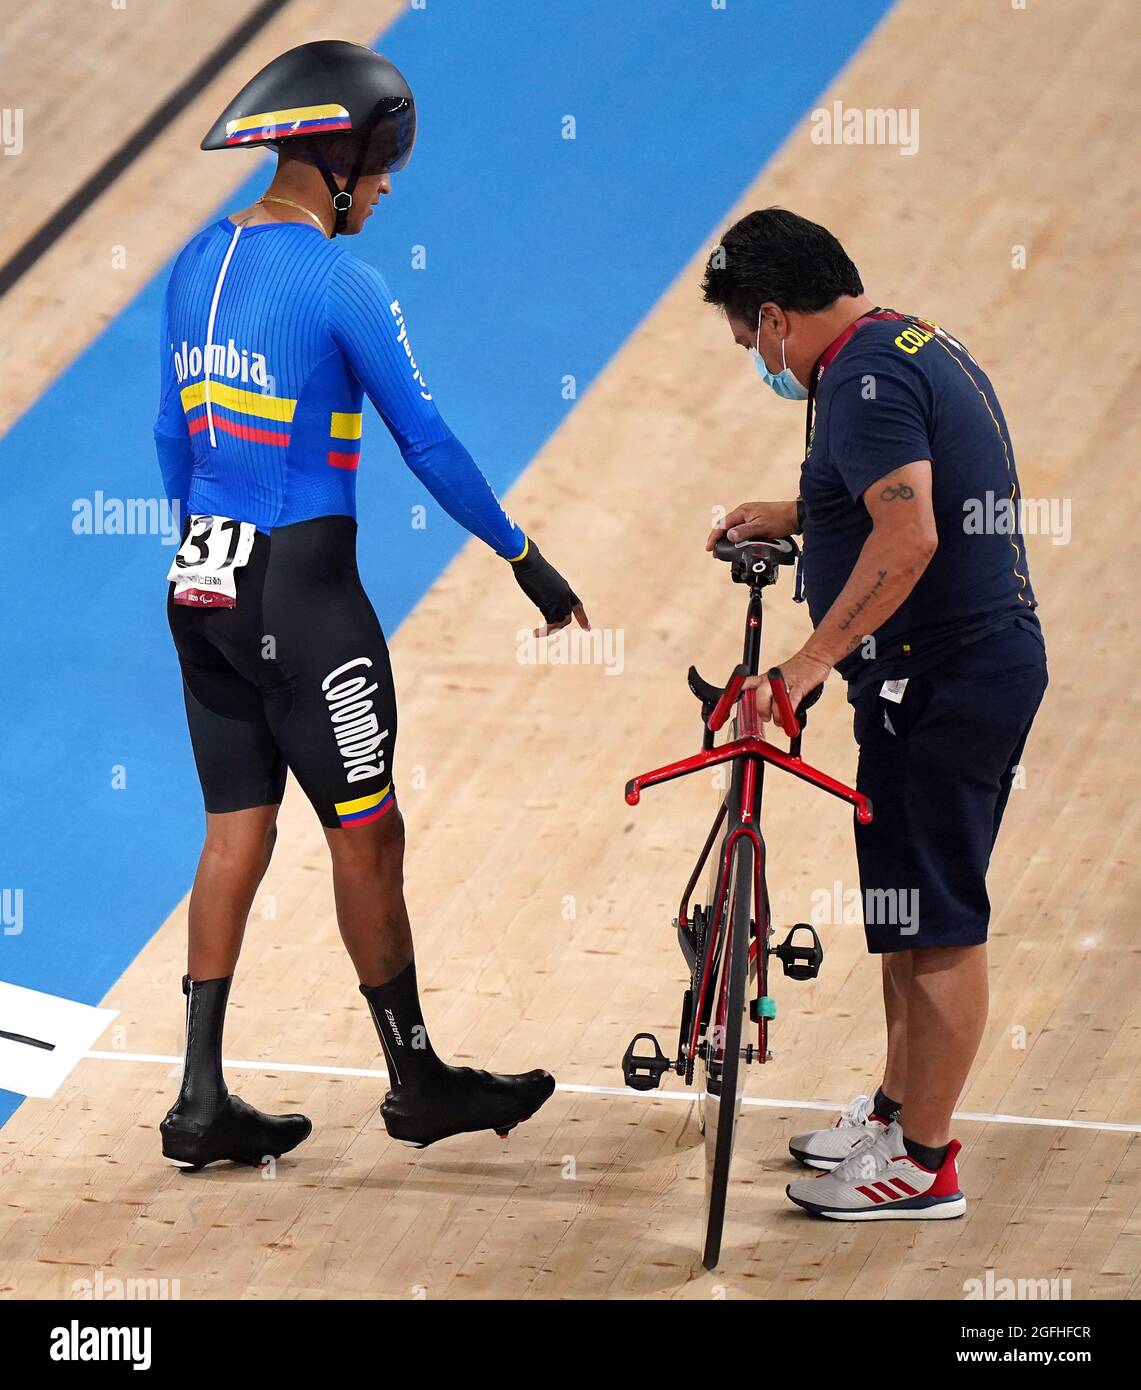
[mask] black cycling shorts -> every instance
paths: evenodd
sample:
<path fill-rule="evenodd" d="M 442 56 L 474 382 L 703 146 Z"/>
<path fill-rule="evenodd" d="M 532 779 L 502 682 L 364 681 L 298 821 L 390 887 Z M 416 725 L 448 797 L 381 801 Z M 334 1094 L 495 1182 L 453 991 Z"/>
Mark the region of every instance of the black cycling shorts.
<path fill-rule="evenodd" d="M 281 803 L 287 768 L 292 771 L 326 828 L 349 828 L 377 821 L 395 805 L 391 771 L 397 728 L 396 703 L 388 651 L 379 622 L 361 583 L 356 563 L 356 521 L 332 515 L 257 534 L 248 563 L 236 572 L 237 603 L 233 609 L 175 606 L 171 584 L 167 614 L 182 669 L 189 729 L 207 812 L 220 813 Z"/>

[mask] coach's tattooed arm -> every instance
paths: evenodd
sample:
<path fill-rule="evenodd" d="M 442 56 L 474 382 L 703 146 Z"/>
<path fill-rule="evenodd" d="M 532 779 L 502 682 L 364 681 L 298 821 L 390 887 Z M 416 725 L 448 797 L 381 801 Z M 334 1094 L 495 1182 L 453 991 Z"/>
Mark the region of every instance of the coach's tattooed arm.
<path fill-rule="evenodd" d="M 804 648 L 806 653 L 833 666 L 856 649 L 867 635 L 875 632 L 903 603 L 925 570 L 939 544 L 932 504 L 931 464 L 927 460 L 910 463 L 887 474 L 862 495 L 874 527 L 846 584 Z"/>
<path fill-rule="evenodd" d="M 901 606 L 923 573 L 937 548 L 938 538 L 932 503 L 931 461 L 924 460 L 907 464 L 882 477 L 862 495 L 874 526 L 845 585 L 802 650 L 781 665 L 795 707 L 804 696 L 824 681 L 836 664 L 859 647 L 864 638 L 875 631 Z M 762 677 L 746 683 L 757 687 L 757 711 L 764 720 L 771 717 L 771 697 L 766 680 Z"/>

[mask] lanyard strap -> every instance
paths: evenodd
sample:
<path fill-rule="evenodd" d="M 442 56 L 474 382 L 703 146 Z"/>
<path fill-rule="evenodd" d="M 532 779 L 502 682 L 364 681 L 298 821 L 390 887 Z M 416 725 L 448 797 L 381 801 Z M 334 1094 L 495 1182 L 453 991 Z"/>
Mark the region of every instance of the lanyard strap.
<path fill-rule="evenodd" d="M 886 310 L 877 307 L 857 319 L 839 334 L 823 351 L 814 364 L 810 374 L 806 407 L 805 444 L 805 458 L 810 453 L 813 432 L 817 386 L 826 369 L 861 328 L 872 322 L 888 320 L 910 322 L 918 321 L 892 310 Z"/>

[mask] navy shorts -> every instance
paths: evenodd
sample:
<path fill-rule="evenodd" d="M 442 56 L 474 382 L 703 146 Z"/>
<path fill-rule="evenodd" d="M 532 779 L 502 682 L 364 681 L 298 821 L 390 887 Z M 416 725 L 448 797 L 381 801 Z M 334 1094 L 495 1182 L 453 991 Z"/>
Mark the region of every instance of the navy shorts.
<path fill-rule="evenodd" d="M 986 942 L 990 911 L 985 875 L 1018 764 L 1048 681 L 1045 648 L 1037 624 L 1017 618 L 1010 626 L 955 651 L 937 667 L 908 679 L 901 703 L 882 698 L 880 681 L 859 694 L 854 705 L 859 758 L 857 788 L 872 798 L 874 817 L 871 826 L 856 826 L 856 846 L 868 949 L 874 954 L 919 948 L 973 946 Z"/>

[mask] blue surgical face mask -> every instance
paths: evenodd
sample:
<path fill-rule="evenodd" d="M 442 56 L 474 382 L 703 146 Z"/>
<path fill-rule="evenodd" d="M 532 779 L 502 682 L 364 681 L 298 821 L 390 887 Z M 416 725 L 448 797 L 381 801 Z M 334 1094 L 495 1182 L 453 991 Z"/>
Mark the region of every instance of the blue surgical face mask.
<path fill-rule="evenodd" d="M 784 339 L 781 339 L 782 361 L 782 370 L 778 373 L 772 373 L 767 367 L 759 349 L 760 316 L 758 316 L 757 345 L 752 351 L 754 363 L 761 378 L 780 398 L 788 400 L 806 400 L 809 394 L 807 389 L 800 383 L 786 363 Z"/>

